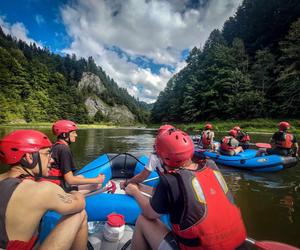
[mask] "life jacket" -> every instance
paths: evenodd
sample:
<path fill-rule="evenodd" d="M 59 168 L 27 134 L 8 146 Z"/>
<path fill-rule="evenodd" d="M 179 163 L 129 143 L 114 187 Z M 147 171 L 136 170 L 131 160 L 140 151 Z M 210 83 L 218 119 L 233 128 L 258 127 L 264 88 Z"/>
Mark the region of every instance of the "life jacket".
<path fill-rule="evenodd" d="M 280 148 L 291 149 L 293 144 L 293 138 L 294 138 L 292 134 L 286 132 L 282 132 L 282 139 L 284 140 L 277 140 L 275 141 L 275 145 Z"/>
<path fill-rule="evenodd" d="M 206 149 L 210 147 L 211 143 L 211 132 L 208 130 L 206 130 L 202 132 L 201 140 L 202 142 L 203 148 Z"/>
<path fill-rule="evenodd" d="M 237 140 L 242 143 L 248 142 L 250 141 L 250 137 L 246 132 L 240 131 L 238 135 L 237 136 Z"/>
<path fill-rule="evenodd" d="M 180 249 L 185 250 L 232 250 L 242 245 L 246 238 L 246 230 L 239 209 L 227 198 L 230 194 L 226 183 L 221 174 L 218 170 L 214 170 L 206 166 L 196 171 L 181 169 L 172 174 L 176 176 L 184 198 L 184 206 L 179 224 L 172 224 L 172 229 L 178 242 Z"/>
<path fill-rule="evenodd" d="M 236 147 L 231 144 L 231 140 L 234 138 L 230 136 L 225 136 L 221 141 L 220 149 L 224 151 L 230 151 L 235 149 Z"/>
<path fill-rule="evenodd" d="M 48 176 L 40 179 L 43 181 L 49 181 L 54 183 L 63 187 L 64 185 L 64 179 L 62 171 L 59 168 L 51 167 L 49 171 L 48 172 Z M 52 148 L 56 146 L 54 145 L 59 145 L 64 144 L 63 142 L 59 141 L 57 141 L 52 147 Z"/>

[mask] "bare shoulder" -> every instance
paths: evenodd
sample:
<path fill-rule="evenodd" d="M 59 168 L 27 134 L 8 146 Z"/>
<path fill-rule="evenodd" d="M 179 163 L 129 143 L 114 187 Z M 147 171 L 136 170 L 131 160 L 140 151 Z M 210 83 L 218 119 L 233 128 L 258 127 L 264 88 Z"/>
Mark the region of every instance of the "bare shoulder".
<path fill-rule="evenodd" d="M 58 190 L 62 190 L 61 187 L 51 182 L 47 181 L 42 181 L 38 182 L 30 180 L 24 180 L 22 183 L 23 189 L 26 189 L 26 192 L 29 193 L 33 193 L 40 196 L 44 196 L 51 193 L 57 192 Z"/>

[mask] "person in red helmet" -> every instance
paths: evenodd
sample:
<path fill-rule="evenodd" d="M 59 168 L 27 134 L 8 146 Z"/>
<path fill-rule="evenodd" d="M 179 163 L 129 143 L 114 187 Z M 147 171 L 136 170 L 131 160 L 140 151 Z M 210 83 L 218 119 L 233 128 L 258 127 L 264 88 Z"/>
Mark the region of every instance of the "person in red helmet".
<path fill-rule="evenodd" d="M 270 154 L 276 154 L 284 156 L 288 156 L 292 155 L 294 156 L 298 156 L 299 148 L 296 137 L 294 134 L 288 132 L 289 128 L 291 127 L 289 123 L 283 121 L 278 124 L 278 126 L 279 130 L 273 134 L 272 139 L 271 137 L 271 142 L 273 145 L 272 149 L 267 149 L 267 153 Z"/>
<path fill-rule="evenodd" d="M 61 179 L 55 182 L 60 185 L 66 190 L 78 189 L 77 185 L 81 185 L 79 189 L 81 190 L 88 189 L 96 189 L 100 187 L 104 180 L 105 176 L 101 174 L 93 178 L 86 178 L 80 175 L 76 176 L 73 174 L 76 170 L 76 168 L 73 156 L 69 146 L 72 143 L 76 142 L 77 136 L 77 131 L 78 127 L 74 122 L 67 120 L 59 120 L 54 123 L 52 127 L 52 131 L 57 137 L 57 141 L 53 146 L 51 155 L 53 160 L 51 164 L 51 169 L 49 173 L 50 176 L 56 176 Z M 87 183 L 88 185 L 83 185 Z M 93 186 L 89 185 L 93 184 Z"/>
<path fill-rule="evenodd" d="M 154 171 L 157 171 L 160 176 L 164 171 L 161 160 L 158 156 L 156 152 L 155 145 L 153 148 L 153 152 L 150 154 L 149 159 L 143 170 L 141 172 L 125 182 L 121 182 L 120 184 L 120 188 L 123 189 L 130 183 L 134 183 L 137 184 L 141 183 L 146 179 L 148 178 L 150 174 Z M 176 128 L 174 126 L 167 124 L 160 126 L 157 132 L 157 134 L 159 134 L 165 131 L 171 130 Z"/>
<path fill-rule="evenodd" d="M 36 243 L 38 235 L 37 234 L 40 221 L 44 214 L 49 210 L 53 210 L 64 215 L 52 232 L 40 246 L 40 249 L 52 249 L 57 246 L 55 249 L 86 249 L 87 243 L 87 223 L 85 209 L 85 201 L 83 196 L 79 192 L 67 193 L 59 186 L 47 181 L 37 181 L 43 176 L 47 176 L 50 157 L 50 148 L 52 144 L 46 135 L 36 130 L 16 130 L 5 136 L 0 142 L 0 160 L 5 164 L 9 165 L 10 169 L 6 172 L 0 175 L 0 248 L 11 250 L 28 250 L 33 249 Z"/>
<path fill-rule="evenodd" d="M 213 127 L 212 124 L 208 123 L 204 126 L 204 129 L 201 135 L 201 142 L 203 149 L 208 149 L 213 150 L 215 149 L 214 142 L 214 132 L 212 131 Z"/>
<path fill-rule="evenodd" d="M 232 129 L 232 130 L 229 131 L 229 136 L 226 136 L 222 138 L 220 146 L 220 153 L 226 155 L 233 156 L 243 151 L 243 149 L 240 145 L 239 147 L 239 142 L 236 138 L 238 133 L 237 131 Z"/>
<path fill-rule="evenodd" d="M 238 132 L 236 138 L 240 143 L 240 145 L 244 150 L 249 148 L 250 136 L 238 126 L 236 126 L 232 129 L 235 130 Z"/>
<path fill-rule="evenodd" d="M 194 146 L 191 138 L 185 132 L 178 130 L 165 132 L 157 136 L 156 143 L 157 153 L 162 160 L 168 172 L 160 177 L 160 181 L 152 197 L 150 200 L 143 196 L 136 184 L 129 184 L 126 188 L 126 193 L 134 197 L 140 205 L 142 212 L 137 220 L 132 241 L 132 249 L 164 249 L 168 250 L 173 249 L 192 249 L 231 250 L 236 248 L 244 243 L 246 236 L 246 232 L 242 218 L 239 209 L 232 203 L 232 197 L 224 180 L 222 175 L 213 161 L 209 160 L 204 160 L 197 163 L 192 161 L 194 150 Z M 166 214 L 170 215 L 171 230 L 158 219 L 162 214 Z"/>

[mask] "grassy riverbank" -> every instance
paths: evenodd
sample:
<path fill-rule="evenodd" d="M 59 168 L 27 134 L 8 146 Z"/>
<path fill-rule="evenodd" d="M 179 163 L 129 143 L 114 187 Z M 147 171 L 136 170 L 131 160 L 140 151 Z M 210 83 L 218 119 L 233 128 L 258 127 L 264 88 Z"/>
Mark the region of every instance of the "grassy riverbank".
<path fill-rule="evenodd" d="M 30 129 L 28 128 L 36 129 L 43 128 L 47 128 L 51 129 L 53 123 L 41 122 L 39 123 L 18 123 L 4 124 L 0 124 L 0 128 L 3 127 L 8 127 L 21 128 Z M 104 123 L 102 124 L 80 124 L 78 125 L 80 129 L 95 128 L 111 128 L 118 127 L 118 126 L 108 123 Z"/>
<path fill-rule="evenodd" d="M 270 119 L 253 119 L 249 120 L 224 120 L 226 121 L 217 120 L 205 121 L 201 122 L 184 124 L 185 123 L 169 123 L 175 126 L 186 131 L 192 131 L 197 132 L 202 130 L 204 125 L 208 122 L 214 125 L 214 131 L 222 132 L 227 131 L 234 127 L 238 125 L 244 130 L 248 132 L 259 133 L 272 133 L 277 130 L 277 126 L 280 120 Z M 36 129 L 43 128 L 47 128 L 51 129 L 52 123 L 42 122 L 44 123 L 22 123 L 4 124 L 0 124 L 0 128 L 2 127 L 25 128 L 31 128 Z M 93 129 L 114 128 L 122 128 L 123 126 L 111 124 L 112 123 L 101 123 L 97 124 L 80 124 L 78 125 L 80 129 Z M 287 119 L 292 126 L 291 132 L 295 133 L 300 134 L 300 120 L 291 119 Z M 137 124 L 127 128 L 151 128 L 156 129 L 162 124 L 151 124 L 147 125 L 141 124 Z"/>

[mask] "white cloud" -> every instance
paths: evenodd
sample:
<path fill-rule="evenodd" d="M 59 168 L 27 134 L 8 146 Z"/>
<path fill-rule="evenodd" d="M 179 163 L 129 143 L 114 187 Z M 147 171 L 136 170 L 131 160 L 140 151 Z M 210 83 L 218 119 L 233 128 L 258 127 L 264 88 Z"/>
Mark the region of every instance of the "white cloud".
<path fill-rule="evenodd" d="M 34 43 L 39 47 L 43 47 L 42 43 L 36 41 L 28 36 L 28 31 L 22 22 L 17 22 L 13 24 L 11 24 L 5 21 L 5 17 L 1 16 L 0 17 L 0 25 L 4 33 L 10 35 L 26 42 L 27 44 Z"/>
<path fill-rule="evenodd" d="M 203 46 L 211 31 L 215 28 L 220 28 L 226 19 L 233 14 L 242 0 L 217 0 L 199 1 L 197 8 L 189 8 L 190 0 L 129 0 L 125 1 L 111 0 L 107 1 L 85 0 L 77 0 L 61 7 L 61 15 L 69 35 L 73 40 L 71 46 L 64 51 L 82 56 L 93 56 L 98 64 L 120 85 L 127 88 L 129 92 L 143 100 L 154 101 L 158 94 L 165 86 L 172 74 L 168 69 L 163 67 L 157 75 L 147 68 L 142 68 L 131 62 L 126 56 L 121 58 L 116 52 L 105 49 L 114 45 L 119 48 L 132 58 L 141 57 L 151 60 L 155 63 L 168 65 L 179 70 L 186 64 L 181 61 L 181 54 L 184 49 L 189 48 Z M 137 88 L 138 84 L 143 84 L 144 88 Z"/>
<path fill-rule="evenodd" d="M 41 24 L 45 23 L 44 17 L 41 15 L 37 14 L 35 17 L 35 19 L 38 25 L 43 25 Z"/>

